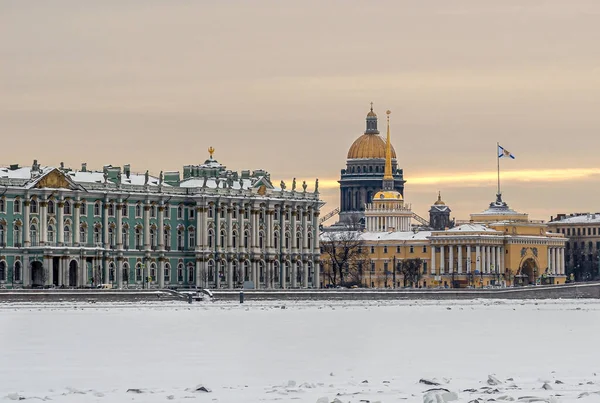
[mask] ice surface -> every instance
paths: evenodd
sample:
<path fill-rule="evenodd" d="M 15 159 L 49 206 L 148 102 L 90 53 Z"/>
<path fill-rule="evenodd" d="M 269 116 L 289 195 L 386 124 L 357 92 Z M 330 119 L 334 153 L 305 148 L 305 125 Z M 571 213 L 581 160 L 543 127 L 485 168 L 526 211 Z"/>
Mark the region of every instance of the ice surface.
<path fill-rule="evenodd" d="M 68 303 L 48 305 L 29 303 L 0 305 L 0 400 L 39 399 L 57 402 L 155 402 L 177 401 L 254 402 L 262 401 L 297 402 L 423 402 L 430 398 L 457 398 L 456 402 L 518 401 L 600 403 L 600 354 L 595 346 L 600 328 L 600 301 L 486 301 L 286 302 L 284 311 L 278 302 L 236 304 L 229 302 L 190 305 L 181 303 L 109 304 Z M 439 386 L 426 385 L 421 379 L 436 382 Z M 448 390 L 437 393 L 431 389 Z"/>

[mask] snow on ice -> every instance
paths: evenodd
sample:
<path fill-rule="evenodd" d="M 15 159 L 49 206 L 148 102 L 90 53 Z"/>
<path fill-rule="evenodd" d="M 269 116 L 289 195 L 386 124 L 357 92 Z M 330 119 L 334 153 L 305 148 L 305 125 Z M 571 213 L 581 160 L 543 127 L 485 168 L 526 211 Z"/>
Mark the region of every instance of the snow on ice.
<path fill-rule="evenodd" d="M 155 402 L 178 401 L 221 402 L 365 402 L 473 403 L 496 402 L 599 403 L 600 399 L 600 356 L 596 347 L 600 326 L 600 301 L 485 301 L 411 301 L 246 303 L 242 305 L 226 302 L 190 305 L 177 303 L 115 304 L 44 304 L 28 303 L 0 305 L 0 401 L 45 400 L 56 402 Z"/>

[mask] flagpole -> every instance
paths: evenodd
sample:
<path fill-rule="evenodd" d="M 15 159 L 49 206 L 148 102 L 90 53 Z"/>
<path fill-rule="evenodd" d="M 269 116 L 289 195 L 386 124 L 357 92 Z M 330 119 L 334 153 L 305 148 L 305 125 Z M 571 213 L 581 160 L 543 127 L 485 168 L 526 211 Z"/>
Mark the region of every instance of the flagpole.
<path fill-rule="evenodd" d="M 500 195 L 501 194 L 500 189 L 500 159 L 499 154 L 498 156 L 500 145 L 499 147 L 499 142 L 497 142 L 496 154 L 497 164 L 497 179 L 498 185 L 497 183 L 498 189 L 498 193 L 496 194 Z"/>

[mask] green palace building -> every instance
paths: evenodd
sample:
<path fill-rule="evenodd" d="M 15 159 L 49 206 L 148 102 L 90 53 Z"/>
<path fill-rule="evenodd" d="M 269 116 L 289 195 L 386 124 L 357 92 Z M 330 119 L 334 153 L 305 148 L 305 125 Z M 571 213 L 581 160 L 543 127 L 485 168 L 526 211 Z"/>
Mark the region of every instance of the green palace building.
<path fill-rule="evenodd" d="M 319 256 L 318 215 L 323 202 L 319 200 L 318 181 L 310 192 L 305 182 L 297 190 L 295 180 L 287 190 L 283 180 L 278 188 L 272 185 L 268 171 L 261 170 L 233 172 L 214 159 L 212 146 L 210 156 L 203 164 L 183 166 L 183 172 L 161 172 L 159 176 L 133 173 L 129 165 L 122 167 L 106 166 L 100 171 L 88 170 L 84 163 L 80 170 L 42 166 L 35 161 L 27 168 L 16 165 L 0 168 L 0 288 L 81 287 L 109 284 L 116 288 L 154 288 L 177 287 L 228 288 L 246 287 L 263 288 L 307 288 L 319 284 Z"/>

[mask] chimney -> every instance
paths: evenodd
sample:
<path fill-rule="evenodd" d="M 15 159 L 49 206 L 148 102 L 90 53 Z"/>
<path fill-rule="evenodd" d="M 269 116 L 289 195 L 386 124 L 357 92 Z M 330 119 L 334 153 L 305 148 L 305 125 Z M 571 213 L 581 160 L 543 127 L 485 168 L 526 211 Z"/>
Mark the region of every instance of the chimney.
<path fill-rule="evenodd" d="M 87 172 L 87 163 L 83 162 L 85 163 L 82 163 L 81 167 L 81 171 L 83 172 Z"/>
<path fill-rule="evenodd" d="M 130 164 L 125 164 L 123 167 L 124 172 L 126 177 L 129 179 L 130 177 L 131 171 Z"/>

